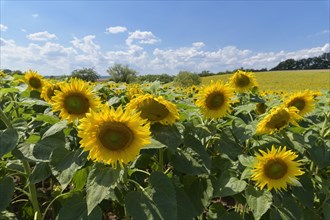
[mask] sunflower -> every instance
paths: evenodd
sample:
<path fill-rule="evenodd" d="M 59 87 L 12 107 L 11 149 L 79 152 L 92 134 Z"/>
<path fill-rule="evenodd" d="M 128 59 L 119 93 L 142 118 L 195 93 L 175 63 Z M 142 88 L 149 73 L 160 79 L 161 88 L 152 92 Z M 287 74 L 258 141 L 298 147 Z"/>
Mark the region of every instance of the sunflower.
<path fill-rule="evenodd" d="M 308 90 L 303 91 L 305 92 L 298 92 L 292 95 L 285 101 L 284 105 L 285 107 L 289 107 L 293 106 L 297 108 L 299 112 L 297 113 L 302 116 L 312 111 L 314 107 L 314 100 L 313 93 Z"/>
<path fill-rule="evenodd" d="M 171 125 L 175 123 L 179 118 L 179 113 L 177 108 L 176 105 L 171 102 L 166 100 L 165 98 L 161 96 L 155 97 L 153 95 L 149 94 L 144 94 L 146 95 L 140 95 L 133 99 L 127 104 L 126 109 L 130 111 L 135 110 L 136 108 L 136 110 L 141 112 L 141 116 L 143 119 L 147 119 L 151 124 L 155 123 L 159 123 L 165 125 Z"/>
<path fill-rule="evenodd" d="M 297 113 L 297 109 L 294 107 L 284 108 L 286 107 L 279 107 L 275 109 L 274 109 L 259 122 L 257 126 L 256 133 L 259 134 L 271 134 L 277 131 L 281 130 L 286 127 L 291 123 L 298 126 L 297 122 L 296 121 L 302 118 Z"/>
<path fill-rule="evenodd" d="M 140 88 L 140 84 L 128 84 L 126 88 L 126 94 L 129 100 L 130 100 L 136 97 L 137 95 L 142 94 L 144 93 L 142 89 Z"/>
<path fill-rule="evenodd" d="M 25 72 L 24 79 L 27 84 L 28 84 L 28 88 L 31 90 L 36 90 L 40 92 L 42 91 L 42 88 L 44 84 L 44 81 L 43 76 L 42 76 L 36 71 L 28 70 L 30 71 Z"/>
<path fill-rule="evenodd" d="M 80 119 L 85 116 L 89 109 L 95 109 L 99 107 L 101 103 L 98 97 L 92 92 L 92 88 L 89 84 L 84 81 L 80 79 L 73 79 L 68 83 L 63 84 L 60 86 L 60 90 L 55 90 L 55 96 L 53 96 L 52 101 L 53 111 L 60 111 L 60 117 L 69 121 L 70 123 L 76 119 Z"/>
<path fill-rule="evenodd" d="M 281 145 L 277 150 L 273 145 L 271 150 L 267 149 L 267 152 L 259 150 L 261 154 L 256 153 L 255 161 L 256 161 L 252 170 L 252 180 L 256 181 L 257 186 L 263 189 L 267 185 L 268 190 L 271 190 L 273 188 L 277 191 L 282 189 L 287 190 L 287 184 L 294 184 L 294 181 L 297 181 L 297 176 L 302 175 L 304 172 L 300 168 L 301 164 L 300 161 L 295 161 L 293 160 L 299 156 L 290 150 L 287 151 L 285 145 L 282 149 Z"/>
<path fill-rule="evenodd" d="M 49 103 L 51 103 L 53 102 L 52 99 L 55 94 L 56 89 L 57 90 L 60 90 L 60 85 L 64 83 L 62 82 L 51 82 L 45 81 L 45 83 L 42 89 L 41 96 L 40 94 L 41 98 L 42 98 Z"/>
<path fill-rule="evenodd" d="M 197 96 L 196 105 L 200 107 L 201 109 L 202 114 L 207 118 L 218 118 L 222 117 L 226 115 L 226 113 L 230 111 L 230 107 L 231 99 L 232 99 L 234 95 L 233 91 L 227 84 L 223 84 L 220 82 L 213 83 L 212 81 L 212 84 L 205 87 L 201 89 Z"/>
<path fill-rule="evenodd" d="M 116 167 L 118 161 L 121 166 L 129 162 L 134 160 L 139 153 L 142 147 L 150 143 L 150 124 L 144 119 L 140 118 L 140 113 L 133 111 L 126 111 L 124 112 L 121 106 L 115 111 L 114 108 L 110 108 L 106 105 L 104 105 L 100 111 L 91 111 L 87 113 L 85 118 L 81 119 L 78 128 L 78 136 L 82 138 L 80 142 L 81 146 L 85 151 L 89 151 L 89 158 L 95 161 L 102 162 L 106 164 L 111 164 Z"/>
<path fill-rule="evenodd" d="M 266 112 L 267 106 L 265 103 L 257 103 L 256 105 L 255 112 L 259 115 L 264 114 Z"/>
<path fill-rule="evenodd" d="M 256 80 L 254 75 L 253 72 L 245 72 L 241 70 L 237 70 L 231 78 L 230 76 L 230 85 L 238 92 L 244 92 L 249 90 L 256 86 L 257 86 Z"/>

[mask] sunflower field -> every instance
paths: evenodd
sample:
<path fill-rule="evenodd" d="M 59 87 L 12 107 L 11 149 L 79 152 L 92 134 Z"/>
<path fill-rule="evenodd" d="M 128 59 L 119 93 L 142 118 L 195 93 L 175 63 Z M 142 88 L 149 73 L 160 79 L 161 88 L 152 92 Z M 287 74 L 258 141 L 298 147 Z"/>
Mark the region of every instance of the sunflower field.
<path fill-rule="evenodd" d="M 1 72 L 0 85 L 0 219 L 92 219 L 166 219 L 170 220 L 211 219 L 237 220 L 242 219 L 286 219 L 330 219 L 330 90 L 306 90 L 290 93 L 266 93 L 258 88 L 258 78 L 251 72 L 238 71 L 232 75 L 228 83 L 213 81 L 203 86 L 194 86 L 183 88 L 158 82 L 137 84 L 106 82 L 91 83 L 73 78 L 60 81 L 42 77 L 37 71 L 29 70 L 23 75 L 7 75 Z"/>

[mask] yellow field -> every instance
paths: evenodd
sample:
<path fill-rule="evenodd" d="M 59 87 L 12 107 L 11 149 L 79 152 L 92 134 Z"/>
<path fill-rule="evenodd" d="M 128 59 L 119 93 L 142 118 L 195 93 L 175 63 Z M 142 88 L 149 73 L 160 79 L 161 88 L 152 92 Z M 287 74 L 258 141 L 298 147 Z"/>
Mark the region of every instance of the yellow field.
<path fill-rule="evenodd" d="M 313 90 L 330 90 L 330 69 L 324 70 L 309 70 L 287 71 L 282 71 L 260 72 L 256 72 L 255 74 L 260 90 L 265 91 L 296 91 L 308 89 Z M 205 77 L 202 77 L 202 84 L 208 84 L 212 80 L 216 81 L 218 80 L 222 80 L 226 83 L 232 74 L 227 74 L 225 75 L 221 75 Z"/>

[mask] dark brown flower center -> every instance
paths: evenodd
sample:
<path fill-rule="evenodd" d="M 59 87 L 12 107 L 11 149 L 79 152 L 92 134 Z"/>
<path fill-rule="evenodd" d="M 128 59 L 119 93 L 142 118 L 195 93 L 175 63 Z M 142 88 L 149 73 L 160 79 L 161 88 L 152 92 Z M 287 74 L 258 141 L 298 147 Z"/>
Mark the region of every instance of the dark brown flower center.
<path fill-rule="evenodd" d="M 31 77 L 29 80 L 29 85 L 34 88 L 37 89 L 39 89 L 40 88 L 42 84 L 41 85 L 41 80 L 39 78 L 35 77 Z"/>
<path fill-rule="evenodd" d="M 125 125 L 121 123 L 116 122 L 114 123 L 109 123 L 104 125 L 101 129 L 99 133 L 98 138 L 104 147 L 110 150 L 116 150 L 123 149 L 128 146 L 130 145 L 133 140 L 134 135 L 132 131 Z"/>
<path fill-rule="evenodd" d="M 64 104 L 65 108 L 69 114 L 77 114 L 75 115 L 83 114 L 87 112 L 88 112 L 90 106 L 89 101 L 84 95 L 80 94 L 70 94 L 65 98 L 65 102 Z"/>
<path fill-rule="evenodd" d="M 53 86 L 49 88 L 48 87 L 47 94 L 48 98 L 51 99 L 55 94 L 55 90 L 60 90 L 60 87 L 56 85 L 57 86 Z"/>
<path fill-rule="evenodd" d="M 271 159 L 273 160 L 269 160 L 265 165 L 263 171 L 264 169 L 264 173 L 268 178 L 273 179 L 278 179 L 282 178 L 286 174 L 288 170 L 288 166 L 287 165 L 283 160 L 279 159 Z"/>
<path fill-rule="evenodd" d="M 223 93 L 217 92 L 215 93 L 213 93 L 209 94 L 207 98 L 206 99 L 206 105 L 208 109 L 214 110 L 218 109 L 223 105 L 225 101 L 225 97 L 224 97 Z"/>
<path fill-rule="evenodd" d="M 139 109 L 141 112 L 141 117 L 150 121 L 159 121 L 167 117 L 169 113 L 169 111 L 166 107 L 166 106 L 160 103 L 153 99 L 146 99 L 148 100 L 144 100 L 140 105 Z"/>
<path fill-rule="evenodd" d="M 245 87 L 249 85 L 250 83 L 250 78 L 248 76 L 241 74 L 239 75 L 238 75 L 235 81 L 236 85 L 236 86 L 241 87 Z"/>
<path fill-rule="evenodd" d="M 305 105 L 305 101 L 303 99 L 297 98 L 295 99 L 293 99 L 288 105 L 288 107 L 294 106 L 295 107 L 300 111 L 304 109 Z"/>
<path fill-rule="evenodd" d="M 279 129 L 285 126 L 289 123 L 290 119 L 290 114 L 284 109 L 282 109 L 282 110 L 273 115 L 270 120 L 266 123 L 266 127 L 273 129 Z"/>

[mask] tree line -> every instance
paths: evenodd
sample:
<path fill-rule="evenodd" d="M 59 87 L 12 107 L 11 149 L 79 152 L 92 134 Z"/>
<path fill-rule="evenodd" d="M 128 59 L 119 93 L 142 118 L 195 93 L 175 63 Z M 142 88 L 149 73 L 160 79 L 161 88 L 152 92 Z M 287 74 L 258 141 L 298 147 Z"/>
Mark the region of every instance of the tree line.
<path fill-rule="evenodd" d="M 187 71 L 181 71 L 175 76 L 164 73 L 162 74 L 148 74 L 139 76 L 137 71 L 133 69 L 126 65 L 116 63 L 107 69 L 107 73 L 109 74 L 111 80 L 117 82 L 133 83 L 137 83 L 146 81 L 150 82 L 159 81 L 165 83 L 173 82 L 178 85 L 185 86 L 196 85 L 200 83 L 200 77 L 203 77 L 215 75 L 230 74 L 236 72 L 237 70 L 241 70 L 249 72 L 256 72 L 267 71 L 267 68 L 255 69 L 252 68 L 248 69 L 243 68 L 243 67 L 229 71 L 213 73 L 207 70 L 203 70 L 203 71 L 199 73 L 195 73 Z M 280 70 L 294 70 L 317 69 L 330 69 L 330 53 L 325 53 L 320 56 L 297 60 L 291 59 L 287 59 L 268 71 Z M 86 81 L 94 82 L 100 80 L 101 76 L 96 72 L 94 68 L 84 68 L 78 69 L 72 71 L 69 77 L 73 77 L 82 79 Z M 4 69 L 3 72 L 7 74 L 24 74 L 19 70 L 12 71 L 8 69 Z M 67 78 L 67 76 L 62 76 L 62 78 Z"/>

